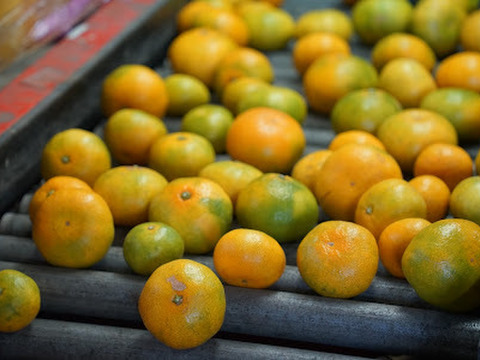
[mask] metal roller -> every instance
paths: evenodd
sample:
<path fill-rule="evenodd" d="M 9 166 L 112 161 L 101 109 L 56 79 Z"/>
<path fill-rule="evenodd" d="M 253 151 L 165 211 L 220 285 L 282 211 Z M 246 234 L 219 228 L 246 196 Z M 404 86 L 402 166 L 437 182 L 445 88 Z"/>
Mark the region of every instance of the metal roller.
<path fill-rule="evenodd" d="M 312 295 L 270 290 L 258 290 L 226 286 L 227 308 L 222 331 L 226 332 L 320 344 L 390 354 L 400 354 L 430 356 L 437 358 L 452 358 L 471 359 L 476 358 L 480 331 L 478 314 L 452 314 L 448 312 L 353 300 L 335 299 Z M 64 316 L 69 314 L 82 317 L 116 320 L 137 325 L 141 323 L 137 308 L 137 301 L 146 279 L 138 276 L 91 270 L 79 270 L 6 262 L 0 262 L 0 268 L 12 268 L 23 272 L 34 278 L 40 288 L 42 296 L 42 312 Z"/>

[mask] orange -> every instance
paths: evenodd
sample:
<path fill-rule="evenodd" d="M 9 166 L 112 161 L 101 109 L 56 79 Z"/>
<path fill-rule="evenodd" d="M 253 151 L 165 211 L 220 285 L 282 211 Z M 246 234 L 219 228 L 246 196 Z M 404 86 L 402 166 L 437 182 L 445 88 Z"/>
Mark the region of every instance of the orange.
<path fill-rule="evenodd" d="M 322 296 L 337 298 L 350 298 L 358 295 L 367 290 L 374 278 L 378 268 L 379 258 L 377 243 L 372 234 L 365 228 L 352 222 L 340 221 L 326 221 L 319 224 L 308 233 L 301 241 L 297 250 L 297 265 L 301 276 L 308 286 Z"/>
<path fill-rule="evenodd" d="M 443 180 L 433 175 L 420 175 L 414 177 L 409 180 L 409 183 L 421 194 L 425 201 L 427 206 L 427 212 L 426 219 L 433 223 L 446 217 L 449 209 L 450 195 L 451 194 L 450 190 Z"/>
<path fill-rule="evenodd" d="M 264 172 L 270 172 L 289 173 L 297 160 L 302 156 L 306 143 L 305 135 L 301 126 L 293 117 L 281 111 L 275 109 L 262 107 L 257 107 L 245 111 L 236 117 L 227 134 L 226 145 L 226 150 L 232 159 L 242 161 L 254 166 Z"/>
<path fill-rule="evenodd" d="M 107 120 L 104 127 L 103 138 L 114 159 L 118 164 L 125 165 L 147 165 L 150 148 L 154 141 L 161 136 L 165 135 L 168 131 L 162 119 L 138 109 L 130 109 L 124 108 L 111 115 Z"/>
<path fill-rule="evenodd" d="M 445 0 L 422 0 L 416 4 L 413 10 L 410 28 L 410 32 L 426 41 L 435 52 L 438 58 L 442 58 L 454 52 L 458 47 L 461 28 L 462 23 L 466 16 L 465 8 L 460 7 L 457 1 Z"/>
<path fill-rule="evenodd" d="M 180 33 L 189 29 L 193 28 L 197 18 L 203 13 L 210 11 L 212 8 L 216 8 L 228 10 L 232 10 L 233 8 L 229 0 L 224 0 L 206 1 L 202 0 L 200 1 L 191 1 L 186 4 L 178 11 L 176 19 L 176 23 L 178 32 Z"/>
<path fill-rule="evenodd" d="M 184 240 L 186 253 L 193 254 L 203 254 L 211 252 L 220 238 L 231 226 L 233 215 L 233 208 L 232 203 L 228 195 L 219 184 L 206 178 L 196 177 L 186 177 L 173 180 L 166 185 L 151 201 L 149 208 L 149 221 L 162 222 L 174 228 Z"/>
<path fill-rule="evenodd" d="M 167 57 L 170 62 L 174 72 L 187 74 L 195 77 L 202 81 L 207 87 L 212 88 L 214 84 L 214 79 L 216 68 L 223 57 L 238 46 L 231 38 L 213 29 L 200 27 L 188 30 L 181 33 L 174 38 L 167 49 Z"/>
<path fill-rule="evenodd" d="M 351 54 L 351 49 L 347 40 L 334 33 L 323 31 L 319 31 L 306 34 L 297 40 L 294 45 L 292 51 L 292 58 L 295 68 L 301 76 L 303 75 L 307 69 L 314 60 L 322 55 L 330 53 L 336 53 Z"/>
<path fill-rule="evenodd" d="M 462 51 L 451 55 L 441 60 L 436 69 L 435 76 L 436 81 L 439 87 L 457 87 L 480 92 L 480 52 L 472 51 Z"/>
<path fill-rule="evenodd" d="M 322 8 L 320 9 L 311 9 L 306 11 L 297 18 L 295 28 L 295 37 L 300 38 L 314 32 L 328 32 L 339 36 L 349 42 L 354 32 L 353 25 L 351 18 L 347 13 L 335 8 Z"/>
<path fill-rule="evenodd" d="M 227 84 L 223 90 L 220 96 L 221 103 L 235 115 L 239 114 L 238 113 L 238 104 L 242 98 L 255 91 L 260 88 L 264 88 L 265 89 L 269 88 L 270 84 L 258 78 L 247 76 L 243 76 L 238 78 L 234 79 Z"/>
<path fill-rule="evenodd" d="M 379 126 L 386 117 L 402 110 L 402 106 L 398 100 L 392 95 L 382 89 L 374 88 L 361 89 L 350 91 L 336 102 L 330 114 L 331 125 L 335 133 L 351 130 L 363 130 L 375 134 Z"/>
<path fill-rule="evenodd" d="M 307 154 L 298 160 L 295 164 L 291 172 L 291 176 L 305 185 L 313 192 L 315 191 L 315 183 L 318 171 L 320 170 L 323 165 L 325 161 L 332 152 L 331 150 L 325 149 L 320 149 Z"/>
<path fill-rule="evenodd" d="M 392 178 L 383 180 L 373 185 L 364 192 L 359 199 L 356 208 L 354 218 L 355 223 L 363 226 L 369 230 L 378 239 L 383 230 L 391 223 L 404 218 L 415 217 L 426 218 L 427 212 L 426 202 L 420 193 L 404 179 Z"/>
<path fill-rule="evenodd" d="M 388 225 L 382 232 L 378 240 L 379 255 L 383 266 L 392 275 L 398 278 L 405 278 L 401 265 L 402 257 L 406 248 L 414 236 L 421 230 L 432 223 L 424 218 L 405 218 L 396 221 Z"/>
<path fill-rule="evenodd" d="M 347 144 L 332 152 L 326 160 L 317 175 L 314 192 L 318 202 L 325 213 L 333 220 L 340 220 L 353 221 L 355 212 L 359 198 L 369 187 L 382 180 L 390 178 L 394 178 L 401 179 L 403 176 L 400 167 L 393 157 L 386 152 L 376 147 L 358 144 Z"/>
<path fill-rule="evenodd" d="M 480 41 L 479 43 L 480 35 L 480 8 L 468 14 L 462 24 L 460 35 L 460 43 L 463 49 L 469 51 L 480 51 Z"/>
<path fill-rule="evenodd" d="M 412 34 L 403 32 L 396 32 L 388 35 L 379 40 L 373 47 L 371 53 L 371 60 L 374 66 L 379 70 L 390 61 L 394 59 L 403 57 L 415 59 L 425 67 L 428 71 L 432 71 L 437 61 L 436 55 L 432 48 L 421 38 Z"/>
<path fill-rule="evenodd" d="M 176 230 L 170 226 L 159 222 L 144 222 L 135 226 L 128 231 L 124 239 L 122 247 L 124 258 L 130 268 L 137 274 L 150 276 L 156 268 L 166 263 L 183 257 L 184 251 L 184 244 L 183 240 Z"/>
<path fill-rule="evenodd" d="M 239 45 L 244 47 L 248 44 L 250 36 L 248 27 L 244 19 L 232 9 L 212 6 L 210 7 L 198 12 L 192 23 L 193 27 L 207 27 L 216 30 L 229 37 Z"/>
<path fill-rule="evenodd" d="M 474 91 L 461 88 L 448 87 L 446 88 L 439 88 L 426 95 L 421 102 L 419 107 L 434 111 L 446 117 L 456 129 L 458 136 L 460 142 L 470 142 L 477 141 L 480 137 L 480 123 L 478 120 L 480 117 L 480 94 Z"/>
<path fill-rule="evenodd" d="M 72 128 L 58 132 L 52 136 L 43 147 L 41 157 L 41 174 L 43 178 L 47 180 L 54 176 L 63 175 L 76 177 L 84 181 L 91 186 L 99 175 L 111 167 L 111 155 L 105 143 L 99 136 L 92 132 L 87 130 L 76 128 Z"/>
<path fill-rule="evenodd" d="M 140 295 L 138 303 L 138 310 L 144 325 L 155 338 L 165 345 L 175 349 L 187 349 L 199 346 L 206 342 L 218 332 L 223 324 L 226 307 L 225 291 L 221 282 L 215 273 L 205 265 L 189 259 L 178 259 L 165 264 L 156 269 L 147 280 Z"/>
<path fill-rule="evenodd" d="M 215 161 L 216 156 L 214 147 L 208 139 L 201 135 L 195 133 L 182 131 L 170 133 L 158 139 L 152 144 L 149 157 L 148 166 L 162 174 L 169 181 L 179 177 L 196 176 L 203 167 Z"/>
<path fill-rule="evenodd" d="M 239 13 L 246 23 L 249 31 L 250 36 L 248 46 L 263 51 L 268 51 L 281 50 L 285 48 L 290 40 L 294 38 L 295 25 L 295 21 L 292 15 L 284 9 L 276 7 L 272 5 L 268 6 L 253 6 L 252 5 L 245 7 Z"/>
<path fill-rule="evenodd" d="M 412 173 L 415 160 L 422 149 L 433 143 L 442 142 L 456 145 L 459 141 L 454 127 L 445 117 L 435 112 L 429 110 L 416 108 L 405 109 L 390 116 L 383 121 L 377 131 L 377 136 L 383 143 L 386 147 L 387 151 L 395 158 L 405 173 Z"/>
<path fill-rule="evenodd" d="M 268 57 L 263 53 L 255 49 L 247 47 L 239 47 L 233 50 L 232 50 L 222 58 L 217 67 L 214 76 L 214 88 L 217 94 L 221 96 L 223 90 L 228 83 L 237 78 L 244 76 L 258 78 L 268 83 L 272 82 L 274 78 L 274 69 Z"/>
<path fill-rule="evenodd" d="M 295 89 L 289 87 L 272 85 L 267 87 L 261 87 L 246 94 L 240 99 L 237 105 L 237 112 L 240 113 L 249 109 L 257 107 L 267 107 L 279 110 L 284 112 L 291 116 L 301 124 L 303 124 L 307 116 L 308 110 L 308 105 L 303 95 Z"/>
<path fill-rule="evenodd" d="M 366 131 L 362 130 L 348 130 L 343 132 L 336 134 L 329 144 L 328 149 L 333 151 L 344 145 L 353 143 L 374 146 L 378 147 L 380 149 L 385 150 L 384 144 L 374 135 Z"/>
<path fill-rule="evenodd" d="M 441 143 L 436 143 L 427 146 L 419 153 L 415 161 L 413 171 L 414 176 L 425 175 L 434 175 L 443 180 L 452 192 L 458 183 L 464 179 L 473 175 L 473 167 L 474 163 L 469 153 L 463 148 L 457 145 Z"/>
<path fill-rule="evenodd" d="M 406 249 L 402 258 L 402 268 L 406 279 L 414 289 L 421 299 L 440 309 L 455 312 L 466 312 L 477 308 L 480 304 L 480 296 L 477 286 L 480 276 L 480 268 L 478 264 L 480 260 L 480 227 L 473 222 L 461 219 L 444 219 L 429 225 L 415 235 Z"/>
<path fill-rule="evenodd" d="M 226 136 L 229 129 L 234 120 L 234 116 L 228 109 L 221 105 L 213 104 L 205 104 L 193 108 L 182 117 L 181 126 L 180 130 L 186 132 L 190 132 L 198 134 L 204 137 L 211 142 L 216 153 L 220 154 L 225 152 L 225 148 Z"/>
<path fill-rule="evenodd" d="M 123 226 L 134 226 L 148 220 L 148 209 L 151 199 L 166 186 L 167 182 L 164 176 L 152 169 L 145 167 L 133 165 L 134 166 L 118 166 L 108 170 L 98 177 L 93 186 L 93 190 L 103 197 L 111 211 L 116 225 Z"/>
<path fill-rule="evenodd" d="M 211 98 L 210 90 L 208 88 L 204 83 L 197 78 L 191 75 L 178 73 L 174 73 L 165 77 L 165 83 L 169 99 L 169 103 L 167 109 L 167 115 L 172 116 L 181 116 L 193 108 L 210 102 Z"/>
<path fill-rule="evenodd" d="M 401 103 L 404 108 L 418 107 L 425 96 L 437 88 L 436 82 L 431 72 L 424 67 L 421 63 L 414 59 L 408 58 L 396 58 L 386 63 L 380 72 L 378 82 L 378 87 L 390 93 Z"/>
<path fill-rule="evenodd" d="M 326 114 L 330 112 L 338 100 L 349 92 L 357 89 L 373 87 L 377 86 L 378 76 L 376 69 L 366 60 L 358 56 L 341 54 L 325 54 L 316 59 L 309 67 L 303 76 L 303 89 L 308 103 L 313 111 Z"/>
<path fill-rule="evenodd" d="M 251 181 L 239 192 L 235 206 L 235 213 L 237 221 L 241 227 L 262 231 L 271 236 L 280 243 L 292 242 L 300 239 L 317 224 L 319 217 L 319 209 L 314 195 L 305 185 L 289 176 L 276 173 L 267 173 Z"/>
<path fill-rule="evenodd" d="M 163 78 L 154 70 L 146 65 L 138 64 L 126 64 L 117 67 L 108 74 L 103 81 L 101 92 L 101 105 L 104 115 L 108 117 L 117 111 L 123 108 L 133 108 L 145 111 L 157 117 L 161 117 L 165 114 L 169 101 L 167 92 Z"/>
<path fill-rule="evenodd" d="M 67 176 L 60 176 L 55 176 L 47 180 L 38 187 L 35 191 L 30 201 L 28 210 L 30 219 L 32 222 L 39 208 L 45 199 L 60 189 L 65 188 L 75 188 L 88 190 L 92 190 L 90 186 L 85 182 L 75 177 Z"/>
<path fill-rule="evenodd" d="M 199 176 L 213 180 L 221 186 L 229 196 L 234 206 L 239 193 L 239 192 L 253 180 L 263 174 L 263 172 L 253 166 L 243 162 L 230 160 L 223 160 L 221 161 L 217 161 L 206 166 L 199 172 Z"/>
<path fill-rule="evenodd" d="M 9 333 L 18 331 L 28 326 L 37 316 L 40 310 L 41 302 L 41 297 L 40 290 L 34 279 L 22 272 L 12 269 L 2 269 L 0 273 L 0 333 L 5 332 Z"/>
<path fill-rule="evenodd" d="M 480 213 L 478 205 L 478 201 L 480 201 L 479 193 L 480 187 L 480 176 L 472 176 L 465 179 L 460 182 L 451 193 L 449 207 L 452 217 L 466 219 L 474 222 L 480 225 Z"/>
<path fill-rule="evenodd" d="M 407 0 L 363 0 L 354 4 L 352 11 L 352 21 L 355 30 L 363 43 L 370 45 L 374 44 L 381 39 L 390 34 L 398 32 L 403 32 L 407 31 L 412 17 L 413 5 Z"/>
<path fill-rule="evenodd" d="M 89 267 L 101 260 L 106 254 L 114 239 L 114 224 L 113 217 L 107 203 L 100 195 L 93 191 L 83 189 L 63 188 L 55 192 L 43 201 L 32 223 L 32 237 L 39 251 L 48 263 L 52 265 L 73 268 L 84 268 Z"/>
<path fill-rule="evenodd" d="M 215 269 L 219 277 L 226 283 L 233 286 L 252 288 L 267 288 L 274 284 L 283 274 L 286 264 L 286 256 L 284 250 L 276 240 L 263 232 L 249 229 L 235 229 L 228 232 L 222 236 L 215 247 L 213 254 L 213 261 Z"/>

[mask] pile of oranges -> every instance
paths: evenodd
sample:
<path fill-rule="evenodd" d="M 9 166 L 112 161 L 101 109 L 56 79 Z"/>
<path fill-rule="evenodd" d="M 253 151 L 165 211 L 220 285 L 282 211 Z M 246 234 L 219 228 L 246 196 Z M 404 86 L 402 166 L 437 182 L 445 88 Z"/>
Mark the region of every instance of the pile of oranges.
<path fill-rule="evenodd" d="M 445 311 L 470 311 L 480 306 L 480 295 L 476 285 L 480 278 L 480 155 L 472 151 L 480 140 L 480 1 L 432 0 L 375 0 L 339 1 L 338 9 L 315 8 L 295 18 L 282 8 L 282 0 L 195 0 L 182 7 L 177 18 L 177 35 L 168 46 L 164 75 L 142 64 L 123 64 L 105 77 L 99 104 L 107 120 L 99 133 L 73 128 L 54 135 L 43 149 L 41 171 L 44 180 L 31 201 L 30 212 L 35 243 L 49 264 L 83 269 L 99 261 L 111 246 L 116 226 L 129 229 L 123 247 L 125 258 L 132 271 L 148 278 L 139 300 L 139 311 L 148 330 L 163 343 L 178 349 L 196 347 L 211 338 L 221 328 L 226 306 L 223 284 L 253 288 L 268 288 L 282 276 L 287 261 L 281 244 L 298 243 L 296 264 L 303 281 L 322 297 L 352 298 L 367 290 L 382 265 L 391 276 L 406 280 L 423 300 Z M 298 86 L 290 88 L 277 84 L 269 53 L 289 51 Z M 323 128 L 334 134 L 325 148 L 308 147 L 313 135 L 305 131 L 306 125 Z M 212 255 L 214 269 L 184 258 L 185 254 Z M 370 51 L 367 56 L 354 53 L 354 43 Z M 167 126 L 163 118 L 170 117 L 173 126 Z"/>

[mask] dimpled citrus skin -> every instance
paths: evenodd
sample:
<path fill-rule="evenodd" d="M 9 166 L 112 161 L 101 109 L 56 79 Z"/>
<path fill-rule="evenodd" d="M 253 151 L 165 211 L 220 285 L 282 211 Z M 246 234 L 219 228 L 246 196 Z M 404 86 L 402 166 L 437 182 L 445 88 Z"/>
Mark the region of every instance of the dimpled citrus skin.
<path fill-rule="evenodd" d="M 480 306 L 480 291 L 478 285 L 480 277 L 480 227 L 472 221 L 461 219 L 444 219 L 427 226 L 414 237 L 406 249 L 402 258 L 402 268 L 407 280 L 423 300 L 441 309 L 456 312 L 470 311 Z"/>
<path fill-rule="evenodd" d="M 178 259 L 165 264 L 156 269 L 148 279 L 143 288 L 138 301 L 138 309 L 145 327 L 161 342 L 174 349 L 187 349 L 196 347 L 206 342 L 220 330 L 224 320 L 226 306 L 225 291 L 221 282 L 212 270 L 203 264 L 187 259 Z"/>

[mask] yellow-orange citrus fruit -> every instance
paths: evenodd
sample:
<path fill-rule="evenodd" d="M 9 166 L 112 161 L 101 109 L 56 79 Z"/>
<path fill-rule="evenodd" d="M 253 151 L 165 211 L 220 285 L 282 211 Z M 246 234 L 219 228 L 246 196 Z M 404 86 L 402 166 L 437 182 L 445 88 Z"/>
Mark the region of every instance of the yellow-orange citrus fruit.
<path fill-rule="evenodd" d="M 375 134 L 380 124 L 390 115 L 402 110 L 402 105 L 393 95 L 379 88 L 368 88 L 364 89 L 354 90 L 349 92 L 338 100 L 334 106 L 330 114 L 331 124 L 335 133 L 351 130 L 363 130 Z"/>
<path fill-rule="evenodd" d="M 480 226 L 471 221 L 460 219 L 444 219 L 429 225 L 415 235 L 406 249 L 402 258 L 402 268 L 406 279 L 422 299 L 434 306 L 447 311 L 460 312 L 470 311 L 480 306 L 480 295 L 476 286 L 480 277 L 480 268 L 478 264 L 480 260 Z"/>
<path fill-rule="evenodd" d="M 300 15 L 296 21 L 295 30 L 295 37 L 300 38 L 314 32 L 328 32 L 339 36 L 349 42 L 354 32 L 352 20 L 348 14 L 336 8 L 322 8 L 320 9 L 311 9 Z"/>
<path fill-rule="evenodd" d="M 303 75 L 313 61 L 322 55 L 330 53 L 338 53 L 351 54 L 351 49 L 347 40 L 336 34 L 324 31 L 319 31 L 307 34 L 296 41 L 292 50 L 292 58 L 294 66 L 300 75 Z"/>
<path fill-rule="evenodd" d="M 437 88 L 437 85 L 431 72 L 424 67 L 421 63 L 414 59 L 410 58 L 396 58 L 384 65 L 379 74 L 378 87 L 390 93 L 401 103 L 404 108 L 418 107 L 424 97 Z"/>
<path fill-rule="evenodd" d="M 412 34 L 404 32 L 396 32 L 388 35 L 379 40 L 373 47 L 371 53 L 371 60 L 375 67 L 379 70 L 390 61 L 394 59 L 403 57 L 415 59 L 423 65 L 428 71 L 432 71 L 437 61 L 436 55 L 432 48 L 421 38 Z"/>
<path fill-rule="evenodd" d="M 44 200 L 37 213 L 32 224 L 32 237 L 39 251 L 48 263 L 52 265 L 73 268 L 84 268 L 89 267 L 101 260 L 106 254 L 114 239 L 114 220 L 108 205 L 102 197 L 94 191 L 82 189 L 63 188 L 55 192 Z"/>
<path fill-rule="evenodd" d="M 445 117 L 433 111 L 419 108 L 413 108 L 409 109 L 405 109 L 394 114 L 385 119 L 377 130 L 377 136 L 383 143 L 388 151 L 397 161 L 405 173 L 412 173 L 415 160 L 422 149 L 433 143 L 442 142 L 456 145 L 458 142 L 458 137 L 454 127 Z"/>
<path fill-rule="evenodd" d="M 192 75 L 178 73 L 174 73 L 165 77 L 165 84 L 169 99 L 169 103 L 167 109 L 167 115 L 172 116 L 182 116 L 190 110 L 198 106 L 209 103 L 211 99 L 210 89 L 201 81 Z"/>
<path fill-rule="evenodd" d="M 41 296 L 39 287 L 33 278 L 20 271 L 12 269 L 1 269 L 0 274 L 0 332 L 7 332 L 9 333 L 18 331 L 28 326 L 37 316 L 40 310 L 41 302 Z"/>
<path fill-rule="evenodd" d="M 149 209 L 149 221 L 163 222 L 172 227 L 180 234 L 184 241 L 186 253 L 195 254 L 204 254 L 210 252 L 223 234 L 229 230 L 233 219 L 233 206 L 229 196 L 219 184 L 206 178 L 198 177 L 182 177 L 169 182 L 151 201 Z"/>
<path fill-rule="evenodd" d="M 172 227 L 163 223 L 157 222 L 144 222 L 135 226 L 128 231 L 124 239 L 122 247 L 124 258 L 128 265 L 135 273 L 148 276 L 160 266 L 166 263 L 183 257 L 184 251 L 184 243 L 179 233 Z"/>
<path fill-rule="evenodd" d="M 109 117 L 104 127 L 103 138 L 113 158 L 118 164 L 125 165 L 147 165 L 150 148 L 154 141 L 159 137 L 165 135 L 168 131 L 163 121 L 159 118 L 142 110 L 125 108 L 116 112 Z"/>
<path fill-rule="evenodd" d="M 468 89 L 453 87 L 446 87 L 435 90 L 425 96 L 420 103 L 420 107 L 426 109 L 439 113 L 448 119 L 456 129 L 458 136 L 460 142 L 468 142 L 477 141 L 480 137 L 480 123 L 477 118 L 480 118 L 480 93 Z"/>
<path fill-rule="evenodd" d="M 176 36 L 170 44 L 167 50 L 167 56 L 174 72 L 187 74 L 196 77 L 202 81 L 207 87 L 212 88 L 214 83 L 215 70 L 223 57 L 239 45 L 229 37 L 211 28 L 198 27 L 185 31 Z"/>
<path fill-rule="evenodd" d="M 373 185 L 364 192 L 359 199 L 356 208 L 354 218 L 355 223 L 363 226 L 369 230 L 377 239 L 385 228 L 391 223 L 401 219 L 411 217 L 426 218 L 427 212 L 426 202 L 420 193 L 404 179 L 391 178 L 383 180 Z"/>
<path fill-rule="evenodd" d="M 374 44 L 384 37 L 393 33 L 407 31 L 412 17 L 413 5 L 407 0 L 363 0 L 355 3 L 352 9 L 352 21 L 355 31 L 363 42 L 370 45 Z"/>
<path fill-rule="evenodd" d="M 291 172 L 291 176 L 295 179 L 301 182 L 309 188 L 313 193 L 315 190 L 315 183 L 317 176 L 317 174 L 332 151 L 327 149 L 320 149 L 307 154 L 298 160 L 295 164 Z"/>
<path fill-rule="evenodd" d="M 223 324 L 226 307 L 225 290 L 217 275 L 208 267 L 198 262 L 187 259 L 178 259 L 167 263 L 157 268 L 146 281 L 139 298 L 138 305 L 138 310 L 144 325 L 151 334 L 162 343 L 174 349 L 190 349 L 201 345 L 214 336 L 220 329 Z"/>
<path fill-rule="evenodd" d="M 385 150 L 385 147 L 381 141 L 374 135 L 369 132 L 362 130 L 349 130 L 336 134 L 329 144 L 328 149 L 333 151 L 344 145 L 353 143 L 374 146 L 378 147 L 380 149 Z"/>
<path fill-rule="evenodd" d="M 349 144 L 341 147 L 330 154 L 317 174 L 317 178 L 314 192 L 318 202 L 325 213 L 333 220 L 340 220 L 353 221 L 355 212 L 359 198 L 366 190 L 379 181 L 390 178 L 402 179 L 403 175 L 399 165 L 392 156 L 379 148 L 367 145 L 355 144 Z"/>
<path fill-rule="evenodd" d="M 263 174 L 263 172 L 251 165 L 240 161 L 228 160 L 220 160 L 206 166 L 200 171 L 199 176 L 207 178 L 216 182 L 224 189 L 231 199 L 233 205 L 235 205 L 239 192 L 253 180 Z"/>
<path fill-rule="evenodd" d="M 378 239 L 379 256 L 383 266 L 392 275 L 398 278 L 405 278 L 401 265 L 402 257 L 406 248 L 412 239 L 418 232 L 431 223 L 431 222 L 425 219 L 412 217 L 398 220 L 390 224 L 383 230 Z"/>
<path fill-rule="evenodd" d="M 448 213 L 451 192 L 450 190 L 443 180 L 433 175 L 418 175 L 420 176 L 415 176 L 409 180 L 409 183 L 421 194 L 425 201 L 427 206 L 427 214 L 426 219 L 433 223 L 446 217 Z"/>
<path fill-rule="evenodd" d="M 314 195 L 305 185 L 289 176 L 276 173 L 267 173 L 251 181 L 239 192 L 235 206 L 235 215 L 238 222 L 242 227 L 263 231 L 281 243 L 292 242 L 300 239 L 317 224 L 319 216 L 319 209 Z"/>
<path fill-rule="evenodd" d="M 136 165 L 130 166 L 124 165 L 111 168 L 100 175 L 95 182 L 92 189 L 105 200 L 109 207 L 113 216 L 115 224 L 121 226 L 134 226 L 148 220 L 148 210 L 151 199 L 166 186 L 167 181 L 163 175 L 150 168 Z"/>
<path fill-rule="evenodd" d="M 215 161 L 216 156 L 214 147 L 208 139 L 201 135 L 191 132 L 182 131 L 178 132 L 173 132 L 161 137 L 154 142 L 151 147 L 149 156 L 148 167 L 158 171 L 169 181 L 179 177 L 196 176 L 203 167 Z"/>
<path fill-rule="evenodd" d="M 101 97 L 101 105 L 104 115 L 108 117 L 117 111 L 123 108 L 132 108 L 142 110 L 158 117 L 162 117 L 165 113 L 168 105 L 168 95 L 163 78 L 154 70 L 146 65 L 138 64 L 125 64 L 116 68 L 107 75 L 102 84 Z"/>
<path fill-rule="evenodd" d="M 355 223 L 344 221 L 326 221 L 319 224 L 308 233 L 301 241 L 297 250 L 297 266 L 302 278 L 314 291 L 323 296 L 337 298 L 350 298 L 358 295 L 367 290 L 374 278 L 378 268 L 379 258 L 377 243 L 372 234 L 365 228 Z"/>
<path fill-rule="evenodd" d="M 451 215 L 456 218 L 466 219 L 474 222 L 480 225 L 480 211 L 478 205 L 478 201 L 480 201 L 480 176 L 472 176 L 465 179 L 460 182 L 451 193 L 449 207 Z"/>
<path fill-rule="evenodd" d="M 239 228 L 231 230 L 222 236 L 215 247 L 213 254 L 213 261 L 215 269 L 221 279 L 226 283 L 230 285 L 249 288 L 267 288 L 274 284 L 283 274 L 286 264 L 286 256 L 284 250 L 276 240 L 272 237 L 263 232 L 256 230 Z"/>
<path fill-rule="evenodd" d="M 39 208 L 45 199 L 60 189 L 65 188 L 76 188 L 88 190 L 92 190 L 90 186 L 84 181 L 78 178 L 70 176 L 55 176 L 47 180 L 36 189 L 30 201 L 29 206 L 29 216 L 32 222 Z"/>
<path fill-rule="evenodd" d="M 358 56 L 335 53 L 320 56 L 312 63 L 304 74 L 302 80 L 304 92 L 309 105 L 312 110 L 321 113 L 329 113 L 337 101 L 349 92 L 357 89 L 373 87 L 377 86 L 378 75 L 376 70 L 370 62 Z"/>
<path fill-rule="evenodd" d="M 477 40 L 480 39 L 480 8 L 468 14 L 464 21 L 463 21 L 460 33 L 460 42 L 463 49 L 469 51 L 480 51 L 480 42 Z"/>
<path fill-rule="evenodd" d="M 469 153 L 463 148 L 457 145 L 441 143 L 435 143 L 424 148 L 418 155 L 415 161 L 413 171 L 414 176 L 430 174 L 438 177 L 444 181 L 452 192 L 458 183 L 464 179 L 473 175 L 474 162 Z"/>
<path fill-rule="evenodd" d="M 457 1 L 445 0 L 422 0 L 416 4 L 413 10 L 410 28 L 410 32 L 426 41 L 435 52 L 438 58 L 442 58 L 456 51 L 459 41 L 461 26 L 466 16 L 465 8 L 460 7 Z"/>
<path fill-rule="evenodd" d="M 87 130 L 76 128 L 71 128 L 57 133 L 50 138 L 43 148 L 41 158 L 41 174 L 44 179 L 48 179 L 54 176 L 63 175 L 76 177 L 84 181 L 91 186 L 99 175 L 111 167 L 111 155 L 105 143 L 99 136 L 92 132 Z"/>
<path fill-rule="evenodd" d="M 297 160 L 302 156 L 306 143 L 305 135 L 301 126 L 293 117 L 281 111 L 272 108 L 260 107 L 256 107 L 245 111 L 237 115 L 227 134 L 226 143 L 226 149 L 228 154 L 235 160 L 242 161 L 254 166 L 264 172 L 270 172 L 289 173 Z"/>
<path fill-rule="evenodd" d="M 436 81 L 439 87 L 457 87 L 480 92 L 480 52 L 474 51 L 462 51 L 451 55 L 441 60 L 436 69 L 435 76 Z"/>

